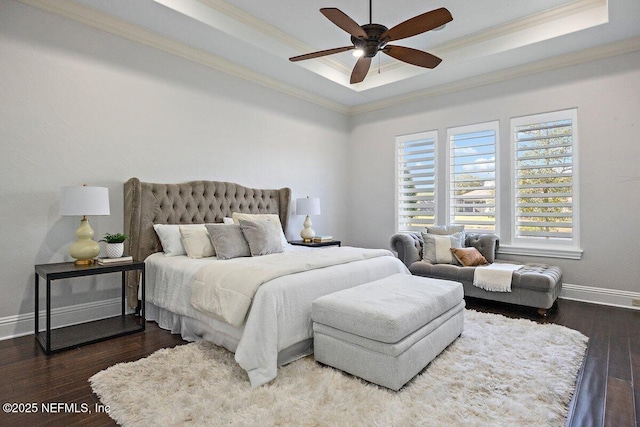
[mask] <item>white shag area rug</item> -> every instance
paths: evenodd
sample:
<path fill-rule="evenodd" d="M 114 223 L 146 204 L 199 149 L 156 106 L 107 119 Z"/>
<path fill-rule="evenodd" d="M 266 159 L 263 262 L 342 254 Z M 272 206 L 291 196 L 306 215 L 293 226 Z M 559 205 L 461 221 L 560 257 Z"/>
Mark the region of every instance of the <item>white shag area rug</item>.
<path fill-rule="evenodd" d="M 391 391 L 314 362 L 312 355 L 280 368 L 278 377 L 268 385 L 252 390 L 245 372 L 238 366 L 230 352 L 206 342 L 198 342 L 160 350 L 146 358 L 133 362 L 117 364 L 88 379 L 102 403 L 110 407 L 110 416 L 122 426 L 215 426 L 228 425 L 251 426 L 508 426 L 563 426 L 588 341 L 581 333 L 564 327 L 466 310 L 464 333 L 399 392 Z"/>

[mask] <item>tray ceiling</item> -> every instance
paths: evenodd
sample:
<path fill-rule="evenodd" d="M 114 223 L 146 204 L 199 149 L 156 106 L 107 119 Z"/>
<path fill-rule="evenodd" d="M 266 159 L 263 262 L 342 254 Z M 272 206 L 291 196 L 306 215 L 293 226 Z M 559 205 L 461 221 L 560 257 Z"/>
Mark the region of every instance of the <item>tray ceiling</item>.
<path fill-rule="evenodd" d="M 545 69 L 640 49 L 640 28 L 636 19 L 640 14 L 640 3 L 636 0 L 482 0 L 435 1 L 425 0 L 372 1 L 372 21 L 390 27 L 419 14 L 441 7 L 449 9 L 454 19 L 443 28 L 394 43 L 430 52 L 444 59 L 437 68 L 430 70 L 406 64 L 382 54 L 376 55 L 365 81 L 354 85 L 349 84 L 349 77 L 356 60 L 349 52 L 293 63 L 287 59 L 296 55 L 350 44 L 349 35 L 319 13 L 321 7 L 336 7 L 361 24 L 369 23 L 369 2 L 310 0 L 306 1 L 292 0 L 135 0 L 20 0 L 33 5 L 153 46 L 183 57 L 272 87 L 343 112 L 360 112 L 422 96 L 427 96 L 524 74 L 531 70 Z"/>

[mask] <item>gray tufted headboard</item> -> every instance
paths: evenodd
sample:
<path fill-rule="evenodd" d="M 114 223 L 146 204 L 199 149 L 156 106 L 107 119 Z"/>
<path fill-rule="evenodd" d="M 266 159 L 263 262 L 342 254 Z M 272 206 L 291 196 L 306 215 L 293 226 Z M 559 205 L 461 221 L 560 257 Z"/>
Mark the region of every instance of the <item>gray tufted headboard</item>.
<path fill-rule="evenodd" d="M 153 228 L 153 224 L 192 224 L 222 222 L 223 217 L 231 217 L 233 212 L 249 213 L 278 214 L 284 230 L 286 231 L 291 194 L 290 188 L 272 189 L 253 189 L 232 183 L 216 181 L 194 181 L 178 184 L 143 183 L 137 178 L 131 178 L 124 185 L 124 233 L 130 236 L 125 250 L 137 260 L 143 260 L 151 254 L 163 250 L 160 242 Z M 131 306 L 137 301 L 137 273 L 132 271 L 127 280 L 128 298 Z"/>

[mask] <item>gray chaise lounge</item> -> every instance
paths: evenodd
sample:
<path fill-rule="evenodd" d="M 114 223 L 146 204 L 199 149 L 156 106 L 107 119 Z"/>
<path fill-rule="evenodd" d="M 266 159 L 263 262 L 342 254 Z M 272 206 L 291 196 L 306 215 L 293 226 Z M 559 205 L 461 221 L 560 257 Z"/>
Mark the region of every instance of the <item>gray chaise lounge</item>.
<path fill-rule="evenodd" d="M 497 301 L 537 308 L 540 315 L 545 316 L 548 309 L 552 307 L 561 291 L 562 285 L 562 273 L 560 267 L 533 263 L 525 264 L 523 268 L 513 273 L 511 292 L 494 292 L 481 289 L 473 285 L 475 267 L 466 267 L 449 264 L 432 264 L 423 260 L 422 251 L 424 243 L 420 232 L 398 233 L 391 238 L 391 246 L 413 275 L 458 281 L 463 284 L 465 296 Z M 498 236 L 491 234 L 466 234 L 465 243 L 467 247 L 475 247 L 486 259 L 490 263 L 497 261 L 495 257 L 499 243 Z"/>

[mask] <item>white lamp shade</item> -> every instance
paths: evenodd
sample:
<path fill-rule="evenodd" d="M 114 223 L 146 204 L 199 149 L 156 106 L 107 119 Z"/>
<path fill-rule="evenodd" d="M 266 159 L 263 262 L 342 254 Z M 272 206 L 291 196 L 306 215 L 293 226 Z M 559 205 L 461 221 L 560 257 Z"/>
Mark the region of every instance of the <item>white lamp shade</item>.
<path fill-rule="evenodd" d="M 319 198 L 312 198 L 306 197 L 308 198 L 300 198 L 296 200 L 296 215 L 320 215 L 321 213 L 320 206 L 320 202 Z"/>
<path fill-rule="evenodd" d="M 60 215 L 65 216 L 105 215 L 110 215 L 110 210 L 109 201 L 108 188 L 104 187 L 84 186 L 76 186 L 72 187 L 61 187 L 60 210 Z"/>

